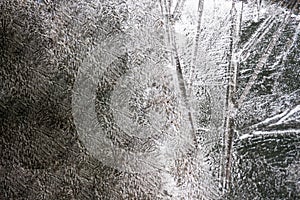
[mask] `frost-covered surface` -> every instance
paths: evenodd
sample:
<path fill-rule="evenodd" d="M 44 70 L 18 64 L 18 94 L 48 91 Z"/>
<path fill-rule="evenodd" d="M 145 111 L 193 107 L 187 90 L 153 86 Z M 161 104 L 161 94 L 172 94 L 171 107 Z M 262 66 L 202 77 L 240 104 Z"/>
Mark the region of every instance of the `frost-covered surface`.
<path fill-rule="evenodd" d="M 0 92 L 0 199 L 183 199 L 298 199 L 300 192 L 300 40 L 299 1 L 279 1 L 189 0 L 145 0 L 141 1 L 127 0 L 98 1 L 84 0 L 1 0 L 0 5 Z"/>

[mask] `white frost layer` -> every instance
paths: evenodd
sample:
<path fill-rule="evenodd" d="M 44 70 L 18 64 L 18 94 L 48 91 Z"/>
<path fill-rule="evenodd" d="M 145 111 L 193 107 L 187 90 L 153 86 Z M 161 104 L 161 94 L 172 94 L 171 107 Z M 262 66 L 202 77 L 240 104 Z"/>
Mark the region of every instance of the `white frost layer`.
<path fill-rule="evenodd" d="M 296 129 L 290 129 L 288 130 L 280 130 L 264 131 L 254 131 L 253 134 L 245 134 L 239 137 L 240 141 L 241 140 L 253 137 L 259 135 L 265 135 L 280 134 L 292 133 L 296 133 L 299 134 L 300 132 L 300 130 Z"/>

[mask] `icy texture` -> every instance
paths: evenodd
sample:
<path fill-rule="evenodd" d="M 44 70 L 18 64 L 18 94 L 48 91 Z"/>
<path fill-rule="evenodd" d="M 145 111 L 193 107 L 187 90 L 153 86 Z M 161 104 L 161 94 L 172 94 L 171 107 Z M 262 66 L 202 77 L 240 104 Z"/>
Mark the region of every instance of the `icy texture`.
<path fill-rule="evenodd" d="M 286 1 L 250 0 L 246 1 L 224 0 L 114 0 L 110 1 L 100 0 L 1 0 L 0 5 L 0 80 L 0 199 L 175 199 L 300 199 L 300 38 L 299 0 Z"/>

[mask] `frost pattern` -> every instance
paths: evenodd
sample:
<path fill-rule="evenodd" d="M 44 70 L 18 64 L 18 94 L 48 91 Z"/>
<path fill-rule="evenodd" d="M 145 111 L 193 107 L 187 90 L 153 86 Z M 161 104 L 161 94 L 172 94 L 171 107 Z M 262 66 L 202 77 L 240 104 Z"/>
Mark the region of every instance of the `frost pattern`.
<path fill-rule="evenodd" d="M 299 180 L 300 150 L 300 100 L 299 36 L 300 30 L 299 1 L 263 0 L 240 1 L 236 0 L 145 0 L 141 1 L 125 0 L 67 0 L 1 0 L 0 5 L 0 55 L 1 61 L 0 134 L 0 199 L 205 199 L 298 199 L 300 192 Z"/>

